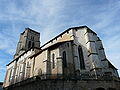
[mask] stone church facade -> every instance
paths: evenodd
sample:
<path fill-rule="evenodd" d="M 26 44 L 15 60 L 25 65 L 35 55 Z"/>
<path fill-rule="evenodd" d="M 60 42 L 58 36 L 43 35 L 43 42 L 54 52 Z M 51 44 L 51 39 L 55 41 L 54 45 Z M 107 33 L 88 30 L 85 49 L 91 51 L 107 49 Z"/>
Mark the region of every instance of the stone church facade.
<path fill-rule="evenodd" d="M 40 46 L 40 33 L 33 30 L 29 28 L 26 28 L 24 32 L 20 34 L 20 39 L 18 43 L 16 53 L 14 56 L 14 60 L 11 61 L 7 66 L 7 70 L 5 78 L 4 85 L 3 83 L 4 90 L 46 90 L 97 90 L 120 90 L 120 81 L 119 76 L 117 70 L 110 62 L 106 57 L 102 43 L 102 42 L 95 32 L 86 26 L 81 26 L 79 27 L 73 27 L 66 30 L 57 36 L 46 43 L 44 45 Z"/>

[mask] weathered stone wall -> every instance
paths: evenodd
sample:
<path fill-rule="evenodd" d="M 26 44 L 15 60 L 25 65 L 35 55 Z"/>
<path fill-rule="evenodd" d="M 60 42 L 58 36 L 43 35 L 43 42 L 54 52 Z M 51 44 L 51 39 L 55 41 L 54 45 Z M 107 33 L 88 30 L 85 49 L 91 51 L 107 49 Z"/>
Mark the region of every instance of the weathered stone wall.
<path fill-rule="evenodd" d="M 87 81 L 71 80 L 35 80 L 37 81 L 33 81 L 29 83 L 25 82 L 27 83 L 19 83 L 15 85 L 4 89 L 5 90 L 96 90 L 98 88 L 105 88 L 103 89 L 99 89 L 102 90 L 120 90 L 120 82 L 110 81 L 96 81 L 98 80 Z M 108 89 L 111 88 L 113 89 Z"/>
<path fill-rule="evenodd" d="M 33 72 L 34 76 L 41 74 L 46 74 L 47 69 L 46 71 L 47 67 L 47 50 L 43 51 L 42 53 L 35 57 L 34 70 L 34 74 Z M 34 57 L 33 56 L 33 58 L 34 58 Z"/>
<path fill-rule="evenodd" d="M 58 75 L 58 74 L 66 76 L 66 78 L 72 77 L 72 75 L 82 75 L 83 73 L 89 75 L 93 75 L 95 74 L 96 76 L 100 75 L 100 76 L 104 75 L 105 72 L 109 73 L 107 74 L 111 73 L 110 75 L 119 77 L 118 76 L 117 71 L 113 65 L 111 65 L 106 58 L 104 50 L 102 44 L 101 40 L 98 37 L 96 33 L 91 30 L 87 27 L 81 28 L 73 28 L 69 29 L 51 40 L 42 46 L 40 50 L 37 47 L 36 51 L 34 48 L 28 51 L 27 51 L 11 62 L 7 65 L 7 71 L 4 84 L 4 87 L 6 87 L 17 82 L 23 81 L 27 79 L 27 78 L 31 78 L 31 77 L 49 74 Z M 29 31 L 25 31 L 22 35 L 25 34 L 25 39 L 21 36 L 21 41 L 22 39 L 25 45 L 25 42 L 23 39 L 30 41 L 26 39 L 33 39 L 32 43 L 35 38 L 36 44 L 38 47 L 39 35 L 35 37 L 36 34 L 32 32 L 29 33 L 28 32 Z M 52 56 L 53 52 L 55 54 L 54 61 L 55 66 L 52 69 L 53 65 Z M 67 53 L 66 54 L 66 59 L 67 60 L 63 59 L 63 52 Z M 84 61 L 84 69 L 80 67 L 83 65 L 83 64 L 80 64 Z M 78 46 L 79 47 L 83 48 L 82 49 L 80 54 L 80 50 L 78 50 Z M 65 65 L 63 61 L 66 61 L 67 65 L 65 67 Z M 112 67 L 109 67 L 109 63 L 111 66 Z M 81 57 L 80 55 L 82 55 L 82 59 Z M 29 37 L 27 38 L 26 37 L 26 36 Z M 28 44 L 28 43 L 26 44 L 27 46 Z M 49 78 L 50 79 L 54 77 Z M 25 33 L 28 33 L 28 35 L 27 34 Z"/>
<path fill-rule="evenodd" d="M 33 72 L 32 73 L 33 69 L 33 59 L 27 58 L 34 54 L 38 52 L 40 50 L 34 49 L 32 49 L 28 51 L 22 55 L 17 59 L 12 61 L 13 62 L 9 62 L 11 63 L 7 65 L 7 70 L 5 78 L 5 82 L 4 82 L 3 86 L 7 86 L 13 83 L 18 82 L 26 78 L 26 70 L 28 66 L 27 65 L 28 61 L 30 66 L 29 68 L 31 68 L 30 75 L 30 77 L 34 75 L 32 74 Z"/>

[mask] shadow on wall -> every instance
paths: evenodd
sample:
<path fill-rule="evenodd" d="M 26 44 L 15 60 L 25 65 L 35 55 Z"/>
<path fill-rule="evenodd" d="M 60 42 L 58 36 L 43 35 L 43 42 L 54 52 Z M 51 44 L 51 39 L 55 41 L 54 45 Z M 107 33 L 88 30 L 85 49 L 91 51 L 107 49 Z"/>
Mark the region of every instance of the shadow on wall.
<path fill-rule="evenodd" d="M 98 88 L 95 89 L 97 90 L 106 90 L 104 88 L 100 87 Z"/>

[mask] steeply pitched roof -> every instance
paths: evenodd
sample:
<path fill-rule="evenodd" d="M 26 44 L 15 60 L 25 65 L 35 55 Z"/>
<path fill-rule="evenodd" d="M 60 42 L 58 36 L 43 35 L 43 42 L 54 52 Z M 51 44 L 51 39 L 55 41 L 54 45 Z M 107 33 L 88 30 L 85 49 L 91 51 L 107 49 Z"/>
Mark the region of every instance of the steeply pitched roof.
<path fill-rule="evenodd" d="M 47 42 L 43 45 L 42 44 L 41 48 L 45 46 L 45 45 L 49 43 L 60 36 L 72 29 L 74 29 L 85 28 L 85 27 L 88 28 L 87 26 L 81 26 L 77 27 L 72 27 L 66 30 L 55 37 Z"/>
<path fill-rule="evenodd" d="M 68 41 L 58 42 L 52 45 L 47 47 L 48 48 L 43 49 L 37 53 L 29 57 L 30 58 L 31 58 L 38 55 L 44 51 L 45 50 L 56 46 L 60 45 L 64 43 L 73 41 L 74 40 L 70 40 Z"/>

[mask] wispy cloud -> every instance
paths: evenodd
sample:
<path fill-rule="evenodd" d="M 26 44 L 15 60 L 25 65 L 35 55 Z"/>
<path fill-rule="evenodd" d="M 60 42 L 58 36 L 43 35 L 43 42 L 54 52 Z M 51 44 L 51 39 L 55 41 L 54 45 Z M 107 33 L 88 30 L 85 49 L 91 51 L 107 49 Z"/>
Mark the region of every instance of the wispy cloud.
<path fill-rule="evenodd" d="M 120 19 L 119 18 L 115 16 L 119 16 L 118 15 L 120 8 L 120 1 L 116 2 L 110 2 L 112 3 L 107 2 L 109 3 L 102 8 L 99 9 L 103 12 L 101 12 L 97 15 L 95 17 L 96 21 L 97 19 L 98 21 L 94 26 L 94 28 L 104 30 L 104 28 L 112 26 L 111 23 L 112 25 L 114 21 L 115 23 L 116 18 Z"/>

